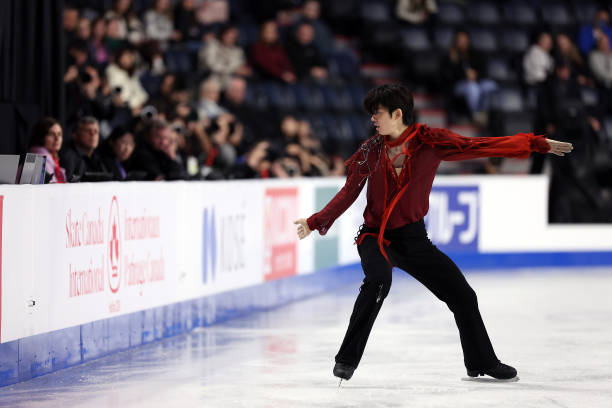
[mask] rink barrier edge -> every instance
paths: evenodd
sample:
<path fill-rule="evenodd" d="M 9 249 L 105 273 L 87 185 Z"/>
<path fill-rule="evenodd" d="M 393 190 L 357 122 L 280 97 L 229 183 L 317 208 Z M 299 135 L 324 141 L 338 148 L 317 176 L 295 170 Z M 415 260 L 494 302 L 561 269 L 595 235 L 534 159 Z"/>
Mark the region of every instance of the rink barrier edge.
<path fill-rule="evenodd" d="M 362 279 L 360 264 L 355 263 L 257 285 L 140 311 L 15 340 L 0 344 L 0 388 L 99 358 L 110 354 L 188 332 L 199 327 L 205 327 L 237 317 L 277 307 L 329 291 L 352 282 L 356 283 Z M 478 271 L 495 272 L 525 267 L 612 266 L 612 252 L 534 252 L 530 253 L 447 253 L 464 272 Z"/>

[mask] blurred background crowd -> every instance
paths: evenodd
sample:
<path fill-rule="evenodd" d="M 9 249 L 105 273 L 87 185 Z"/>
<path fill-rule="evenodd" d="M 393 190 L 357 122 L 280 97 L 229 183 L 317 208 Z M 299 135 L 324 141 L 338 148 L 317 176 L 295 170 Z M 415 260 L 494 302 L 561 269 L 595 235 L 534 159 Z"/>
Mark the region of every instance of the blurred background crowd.
<path fill-rule="evenodd" d="M 47 165 L 55 183 L 89 180 L 134 180 L 221 179 L 344 175 L 344 161 L 372 131 L 360 103 L 371 85 L 403 81 L 413 89 L 419 122 L 450 129 L 467 136 L 499 136 L 532 131 L 575 144 L 575 152 L 562 159 L 536 155 L 526 162 L 496 159 L 444 164 L 439 173 L 465 174 L 544 173 L 551 175 L 549 217 L 552 222 L 609 222 L 612 218 L 612 30 L 609 3 L 593 1 L 557 1 L 341 0 L 66 0 L 63 12 L 65 112 L 65 124 L 51 118 L 42 119 L 32 130 L 29 150 L 48 155 Z"/>

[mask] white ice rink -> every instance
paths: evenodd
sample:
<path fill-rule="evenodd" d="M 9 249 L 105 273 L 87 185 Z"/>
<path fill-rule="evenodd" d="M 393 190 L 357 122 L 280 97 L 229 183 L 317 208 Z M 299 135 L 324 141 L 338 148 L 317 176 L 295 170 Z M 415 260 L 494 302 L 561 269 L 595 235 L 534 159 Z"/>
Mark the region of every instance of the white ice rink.
<path fill-rule="evenodd" d="M 524 270 L 494 273 L 471 273 L 466 276 L 477 293 L 484 320 L 499 358 L 517 368 L 521 380 L 516 383 L 481 383 L 460 381 L 465 375 L 457 330 L 450 311 L 414 280 L 397 271 L 391 292 L 375 325 L 363 359 L 353 378 L 339 389 L 332 374 L 333 358 L 342 339 L 359 285 L 355 283 L 334 292 L 267 312 L 252 315 L 86 363 L 0 390 L 0 406 L 21 407 L 381 407 L 538 407 L 612 408 L 612 268 L 556 270 Z"/>

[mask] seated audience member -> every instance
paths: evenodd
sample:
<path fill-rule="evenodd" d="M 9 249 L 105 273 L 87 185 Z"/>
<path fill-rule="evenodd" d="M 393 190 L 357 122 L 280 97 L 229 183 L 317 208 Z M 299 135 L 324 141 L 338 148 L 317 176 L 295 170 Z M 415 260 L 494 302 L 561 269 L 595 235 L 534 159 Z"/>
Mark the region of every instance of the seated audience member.
<path fill-rule="evenodd" d="M 592 72 L 597 81 L 604 87 L 608 89 L 612 88 L 612 51 L 610 45 L 610 41 L 608 37 L 603 35 L 598 38 L 596 48 L 589 55 L 589 65 Z"/>
<path fill-rule="evenodd" d="M 51 117 L 47 117 L 42 119 L 34 125 L 30 140 L 30 146 L 28 152 L 46 156 L 46 165 L 45 172 L 51 175 L 49 183 L 66 183 L 66 173 L 64 168 L 60 164 L 59 152 L 61 148 L 63 138 L 63 134 L 61 126 L 57 120 Z"/>
<path fill-rule="evenodd" d="M 436 0 L 398 0 L 396 7 L 396 14 L 399 19 L 406 21 L 411 24 L 417 25 L 424 24 L 431 18 L 431 16 L 436 14 L 438 10 L 437 7 Z"/>
<path fill-rule="evenodd" d="M 612 28 L 610 25 L 610 16 L 608 11 L 604 6 L 597 11 L 592 24 L 585 24 L 580 30 L 578 37 L 578 42 L 580 50 L 584 55 L 588 55 L 593 48 L 595 48 L 597 38 L 603 35 L 607 36 L 611 43 L 612 41 Z"/>
<path fill-rule="evenodd" d="M 470 46 L 470 39 L 467 32 L 460 30 L 455 33 L 453 41 L 446 60 L 442 65 L 446 71 L 445 76 L 453 90 L 453 94 L 464 98 L 475 120 L 486 122 L 486 113 L 489 108 L 489 97 L 491 93 L 497 89 L 497 84 L 493 81 L 484 77 L 485 72 L 484 65 L 484 61 L 481 55 Z"/>
<path fill-rule="evenodd" d="M 530 47 L 526 53 L 523 59 L 524 80 L 529 85 L 536 85 L 545 81 L 554 68 L 554 62 L 551 53 L 553 42 L 550 33 L 546 32 L 543 32 L 538 35 L 537 42 Z"/>
<path fill-rule="evenodd" d="M 180 35 L 174 28 L 174 24 L 172 18 L 172 13 L 170 0 L 156 0 L 152 9 L 147 11 L 144 16 L 145 29 L 146 37 L 150 40 L 154 40 L 159 41 L 161 45 L 165 48 L 170 40 L 178 39 Z"/>
<path fill-rule="evenodd" d="M 314 30 L 312 25 L 307 23 L 300 23 L 297 27 L 294 38 L 289 43 L 287 47 L 287 51 L 293 66 L 299 78 L 304 78 L 311 77 L 319 80 L 327 78 L 327 72 L 326 63 L 319 52 L 314 42 Z"/>
<path fill-rule="evenodd" d="M 216 79 L 220 84 L 223 90 L 225 89 L 234 75 L 249 76 L 251 72 L 246 62 L 244 51 L 237 43 L 239 33 L 237 27 L 228 25 L 220 30 L 218 37 L 209 39 L 199 53 L 199 61 L 200 69 L 204 71 L 210 71 L 211 77 Z"/>
<path fill-rule="evenodd" d="M 128 48 L 124 48 L 116 54 L 116 62 L 109 65 L 106 71 L 108 82 L 111 89 L 119 94 L 123 101 L 125 101 L 130 108 L 137 113 L 147 100 L 149 96 L 142 86 L 139 78 L 136 72 L 134 51 Z"/>
<path fill-rule="evenodd" d="M 100 147 L 99 150 L 100 155 L 107 168 L 112 172 L 114 181 L 115 180 L 121 181 L 126 179 L 128 174 L 126 168 L 128 167 L 127 163 L 131 156 L 135 147 L 135 143 L 133 134 L 124 128 L 118 127 L 113 130 L 109 136 Z"/>
<path fill-rule="evenodd" d="M 254 65 L 267 77 L 278 79 L 291 84 L 297 80 L 290 60 L 279 40 L 278 29 L 276 22 L 270 19 L 262 24 L 258 41 L 252 47 L 251 54 Z"/>
<path fill-rule="evenodd" d="M 120 39 L 126 40 L 133 44 L 139 45 L 144 39 L 144 29 L 142 23 L 137 16 L 132 10 L 132 0 L 115 0 L 111 9 L 105 15 L 106 20 L 115 18 L 118 20 L 119 28 L 118 35 Z"/>
<path fill-rule="evenodd" d="M 569 36 L 564 33 L 557 33 L 555 37 L 555 48 L 553 52 L 553 56 L 555 60 L 564 59 L 570 64 L 573 73 L 580 84 L 583 85 L 587 84 L 588 80 L 588 69 L 578 49 Z"/>
<path fill-rule="evenodd" d="M 303 21 L 309 23 L 314 28 L 314 41 L 316 46 L 321 53 L 328 56 L 333 50 L 334 38 L 327 24 L 320 19 L 321 9 L 320 2 L 316 0 L 308 0 L 304 2 L 302 7 Z"/>
<path fill-rule="evenodd" d="M 93 20 L 92 27 L 92 34 L 89 43 L 89 53 L 93 64 L 101 68 L 105 67 L 109 59 L 109 51 L 106 45 L 105 41 L 107 29 L 106 19 L 100 18 Z"/>
<path fill-rule="evenodd" d="M 200 25 L 197 20 L 195 9 L 196 4 L 195 0 L 181 0 L 176 6 L 174 10 L 174 26 L 177 31 L 177 34 L 175 40 L 183 42 L 196 41 L 200 41 L 202 31 Z"/>
<path fill-rule="evenodd" d="M 188 179 L 187 175 L 181 166 L 165 153 L 169 150 L 169 146 L 172 142 L 172 131 L 168 123 L 162 120 L 154 119 L 145 131 L 144 137 L 144 141 L 138 145 L 129 162 L 129 170 L 146 172 L 146 178 L 149 180 L 175 180 Z"/>
<path fill-rule="evenodd" d="M 63 31 L 65 42 L 65 44 L 69 44 L 76 36 L 77 29 L 79 17 L 79 10 L 73 6 L 67 5 L 63 11 Z"/>
<path fill-rule="evenodd" d="M 92 33 L 92 29 L 91 20 L 86 17 L 81 17 L 78 21 L 76 36 L 79 39 L 86 42 L 90 39 Z"/>
<path fill-rule="evenodd" d="M 228 0 L 206 0 L 200 2 L 196 14 L 197 20 L 206 28 L 214 27 L 216 25 L 224 24 L 228 23 L 230 15 L 230 8 Z"/>
<path fill-rule="evenodd" d="M 222 114 L 227 113 L 225 109 L 219 105 L 220 95 L 220 84 L 215 78 L 211 77 L 203 81 L 200 86 L 200 90 L 199 99 L 196 104 L 195 109 L 197 110 L 198 116 L 201 120 L 207 119 L 214 119 Z"/>
<path fill-rule="evenodd" d="M 87 116 L 80 119 L 73 134 L 73 138 L 60 152 L 60 159 L 66 171 L 67 180 L 70 182 L 79 180 L 87 173 L 109 173 L 109 169 L 105 165 L 96 151 L 99 143 L 99 124 L 96 118 Z"/>

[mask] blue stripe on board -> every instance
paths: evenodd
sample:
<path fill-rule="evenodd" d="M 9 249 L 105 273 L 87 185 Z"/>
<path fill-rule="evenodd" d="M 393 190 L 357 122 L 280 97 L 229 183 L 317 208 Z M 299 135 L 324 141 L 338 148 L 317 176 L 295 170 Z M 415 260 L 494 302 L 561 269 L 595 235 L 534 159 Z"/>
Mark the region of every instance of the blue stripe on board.
<path fill-rule="evenodd" d="M 284 305 L 291 302 L 320 294 L 362 279 L 361 266 L 357 263 L 328 269 L 315 273 L 274 281 L 237 290 L 145 310 L 38 335 L 0 344 L 0 387 L 42 375 L 116 352 L 191 331 L 195 328 L 221 322 L 235 317 Z M 603 266 L 612 265 L 612 252 L 550 252 L 546 253 L 447 253 L 465 271 L 486 269 L 490 271 L 509 268 L 559 266 Z"/>

